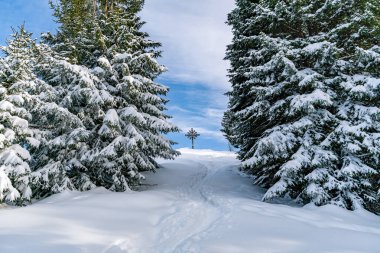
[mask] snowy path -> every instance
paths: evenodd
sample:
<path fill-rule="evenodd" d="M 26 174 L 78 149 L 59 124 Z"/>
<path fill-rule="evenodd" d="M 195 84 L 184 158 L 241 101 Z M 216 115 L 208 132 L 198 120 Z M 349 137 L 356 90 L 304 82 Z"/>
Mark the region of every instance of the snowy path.
<path fill-rule="evenodd" d="M 84 193 L 65 193 L 57 195 L 25 208 L 13 209 L 0 209 L 0 253 L 80 253 L 225 253 L 240 253 L 299 252 L 352 253 L 356 252 L 369 253 L 380 253 L 380 217 L 364 211 L 358 212 L 349 212 L 333 206 L 327 206 L 322 208 L 308 207 L 301 208 L 278 204 L 271 204 L 260 202 L 263 193 L 262 189 L 252 186 L 250 180 L 238 174 L 236 169 L 239 164 L 231 153 L 223 152 L 182 150 L 183 155 L 175 161 L 159 161 L 162 168 L 157 174 L 147 174 L 147 188 L 144 192 L 112 193 L 99 189 Z"/>
<path fill-rule="evenodd" d="M 218 224 L 227 219 L 232 210 L 228 200 L 221 201 L 213 194 L 212 189 L 209 185 L 217 170 L 214 166 L 203 163 L 198 163 L 191 169 L 193 174 L 188 177 L 186 182 L 177 187 L 176 194 L 179 200 L 174 204 L 178 208 L 172 213 L 161 221 L 159 225 L 160 231 L 158 238 L 159 243 L 156 247 L 156 252 L 202 252 L 199 246 L 199 241 L 208 237 L 206 236 L 211 234 Z"/>

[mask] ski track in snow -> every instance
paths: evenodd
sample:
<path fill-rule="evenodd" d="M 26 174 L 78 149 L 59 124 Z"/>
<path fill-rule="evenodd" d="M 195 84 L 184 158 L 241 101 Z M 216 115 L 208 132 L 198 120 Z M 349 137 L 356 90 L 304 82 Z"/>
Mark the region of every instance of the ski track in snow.
<path fill-rule="evenodd" d="M 276 200 L 277 205 L 260 202 L 265 190 L 252 185 L 252 180 L 240 174 L 237 170 L 239 163 L 230 152 L 198 151 L 182 149 L 183 155 L 174 161 L 159 161 L 162 168 L 156 173 L 148 173 L 146 184 L 150 186 L 142 192 L 112 193 L 100 188 L 90 192 L 68 192 L 56 195 L 25 208 L 0 208 L 0 253 L 169 253 L 267 253 L 284 252 L 315 253 L 380 253 L 380 217 L 364 211 L 350 212 L 334 206 L 328 206 L 320 208 L 309 206 L 302 208 L 286 200 Z"/>
<path fill-rule="evenodd" d="M 159 239 L 160 244 L 156 246 L 157 252 L 171 252 L 175 253 L 190 252 L 201 252 L 201 248 L 197 247 L 198 243 L 202 238 L 206 238 L 208 234 L 212 233 L 215 228 L 223 219 L 227 219 L 231 208 L 228 200 L 218 201 L 208 186 L 208 181 L 218 170 L 211 165 L 198 163 L 196 167 L 200 169 L 189 180 L 187 185 L 178 187 L 178 198 L 181 203 L 176 203 L 180 208 L 166 218 L 159 224 L 161 232 L 159 235 Z M 206 222 L 199 223 L 202 219 Z M 189 234 L 185 231 L 193 231 Z"/>

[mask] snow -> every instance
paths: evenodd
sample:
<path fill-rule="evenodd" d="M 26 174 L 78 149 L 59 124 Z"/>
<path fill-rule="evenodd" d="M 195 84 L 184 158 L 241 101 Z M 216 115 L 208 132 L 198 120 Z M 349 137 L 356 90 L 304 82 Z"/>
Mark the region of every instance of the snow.
<path fill-rule="evenodd" d="M 19 164 L 23 164 L 23 160 L 30 160 L 31 158 L 29 153 L 26 149 L 22 148 L 19 144 L 15 144 L 0 152 L 0 160 L 1 164 L 12 164 L 16 165 Z"/>
<path fill-rule="evenodd" d="M 138 112 L 135 107 L 129 106 L 130 107 L 126 107 L 121 110 L 121 116 L 123 116 L 125 118 L 134 118 L 138 120 L 138 121 L 142 123 L 146 123 L 145 119 L 144 118 L 141 113 Z"/>
<path fill-rule="evenodd" d="M 11 102 L 14 103 L 20 106 L 24 104 L 25 100 L 24 99 L 21 95 L 10 95 L 6 98 Z"/>
<path fill-rule="evenodd" d="M 293 112 L 295 113 L 303 109 L 310 109 L 310 110 L 314 109 L 314 105 L 322 104 L 323 105 L 329 106 L 333 104 L 333 103 L 330 96 L 326 93 L 320 90 L 321 89 L 317 89 L 312 92 L 313 93 L 294 96 L 294 98 L 292 99 L 290 107 L 291 107 Z"/>
<path fill-rule="evenodd" d="M 322 42 L 320 42 L 312 44 L 309 45 L 302 49 L 305 51 L 309 53 L 310 54 L 314 54 L 315 52 L 320 50 L 331 45 L 332 44 L 326 41 Z"/>
<path fill-rule="evenodd" d="M 5 111 L 14 111 L 16 110 L 14 105 L 11 103 L 7 101 L 3 100 L 1 101 L 0 102 L 0 110 Z"/>
<path fill-rule="evenodd" d="M 123 61 L 127 61 L 132 59 L 132 55 L 128 53 L 125 53 L 121 54 L 116 54 L 115 57 L 115 61 L 121 62 Z"/>
<path fill-rule="evenodd" d="M 119 118 L 117 111 L 114 109 L 109 109 L 104 118 L 104 122 L 106 122 L 114 126 L 118 126 L 119 124 L 120 119 Z"/>
<path fill-rule="evenodd" d="M 380 252 L 380 217 L 362 210 L 358 210 L 353 212 L 331 205 L 318 208 L 311 205 L 301 208 L 293 203 L 273 204 L 261 202 L 265 190 L 252 185 L 251 180 L 237 171 L 239 164 L 233 153 L 208 150 L 197 150 L 181 149 L 182 156 L 173 161 L 157 160 L 162 168 L 156 173 L 145 173 L 146 179 L 144 189 L 138 192 L 113 193 L 100 188 L 87 192 L 63 192 L 24 208 L 0 208 L 0 253 L 51 253 L 74 253 L 78 252 L 101 253 L 186 253 L 197 252 L 201 253 L 288 252 L 296 253 L 313 252 L 345 253 L 352 252 L 375 253 Z"/>

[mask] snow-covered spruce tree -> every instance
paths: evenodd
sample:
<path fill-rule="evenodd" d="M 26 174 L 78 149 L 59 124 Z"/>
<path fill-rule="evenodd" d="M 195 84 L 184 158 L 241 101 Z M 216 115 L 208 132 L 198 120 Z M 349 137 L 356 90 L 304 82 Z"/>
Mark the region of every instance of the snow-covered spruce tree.
<path fill-rule="evenodd" d="M 351 209 L 364 207 L 372 211 L 378 211 L 376 204 L 379 197 L 379 183 L 378 176 L 380 165 L 379 85 L 380 79 L 378 67 L 379 61 L 379 21 L 380 3 L 376 1 L 330 1 L 256 1 L 237 0 L 238 7 L 229 15 L 229 23 L 234 28 L 234 41 L 228 48 L 227 57 L 231 62 L 230 77 L 233 87 L 230 93 L 230 106 L 225 118 L 233 121 L 225 120 L 225 132 L 232 143 L 240 148 L 240 157 L 243 161 L 243 169 L 256 176 L 256 183 L 269 188 L 263 200 L 286 195 L 306 203 L 310 202 L 320 205 L 331 203 Z"/>
<path fill-rule="evenodd" d="M 380 119 L 380 69 L 380 2 L 372 0 L 368 1 L 329 2 L 322 8 L 323 12 L 316 16 L 316 22 L 320 23 L 324 20 L 324 16 L 330 15 L 332 10 L 340 21 L 340 24 L 329 23 L 331 30 L 328 34 L 328 40 L 338 48 L 339 55 L 334 67 L 340 78 L 339 86 L 336 88 L 338 109 L 336 115 L 338 123 L 336 128 L 328 136 L 323 144 L 334 152 L 338 160 L 339 171 L 337 175 L 338 182 L 333 184 L 333 188 L 342 191 L 342 196 L 336 200 L 354 210 L 362 206 L 374 212 L 380 213 Z"/>
<path fill-rule="evenodd" d="M 0 77 L 3 88 L 2 98 L 1 102 L 9 112 L 4 111 L 2 120 L 6 122 L 1 124 L 9 128 L 11 123 L 15 124 L 12 130 L 3 129 L 6 137 L 5 143 L 12 146 L 4 151 L 2 155 L 7 156 L 7 166 L 15 165 L 18 170 L 11 171 L 10 167 L 5 171 L 12 176 L 12 181 L 23 179 L 21 187 L 24 192 L 17 204 L 21 204 L 21 200 L 32 197 L 37 198 L 43 197 L 62 190 L 70 189 L 69 184 L 71 178 L 67 175 L 67 167 L 56 165 L 63 164 L 65 160 L 60 156 L 61 152 L 68 149 L 66 145 L 59 150 L 55 149 L 50 158 L 41 150 L 47 150 L 47 144 L 55 141 L 63 136 L 74 129 L 82 126 L 81 120 L 67 110 L 56 104 L 61 100 L 60 91 L 40 79 L 41 75 L 38 70 L 42 51 L 47 61 L 46 48 L 41 49 L 31 38 L 31 34 L 25 31 L 23 25 L 19 31 L 15 31 L 12 40 L 8 42 L 8 46 L 3 48 L 5 56 L 1 61 L 1 73 Z M 19 154 L 19 160 L 9 152 L 13 148 L 15 154 Z M 52 157 L 60 160 L 53 164 Z M 49 69 L 55 69 L 53 65 L 49 65 Z"/>
<path fill-rule="evenodd" d="M 14 31 L 13 40 L 7 41 L 8 46 L 0 48 L 5 56 L 0 59 L 0 203 L 4 201 L 9 202 L 20 203 L 31 198 L 31 190 L 29 184 L 30 169 L 28 163 L 31 158 L 26 146 L 35 143 L 31 140 L 32 134 L 28 122 L 31 117 L 25 106 L 29 99 L 29 94 L 23 89 L 33 85 L 28 56 L 30 53 L 30 38 L 23 29 L 20 32 Z"/>
<path fill-rule="evenodd" d="M 81 163 L 81 159 L 87 151 L 91 149 L 91 143 L 93 140 L 93 133 L 91 129 L 98 125 L 103 114 L 102 108 L 112 103 L 107 92 L 99 88 L 101 85 L 98 79 L 91 74 L 90 70 L 82 66 L 74 65 L 57 55 L 46 45 L 40 43 L 36 50 L 36 72 L 45 82 L 56 90 L 57 94 L 54 101 L 59 105 L 60 112 L 63 117 L 56 116 L 52 118 L 45 114 L 38 115 L 36 118 L 46 120 L 48 117 L 50 123 L 44 126 L 49 135 L 45 135 L 43 144 L 36 152 L 32 165 L 33 171 L 32 175 L 35 185 L 39 186 L 36 191 L 39 195 L 36 197 L 41 197 L 66 190 L 88 190 L 95 187 L 95 179 L 91 175 L 93 174 L 88 167 Z"/>
<path fill-rule="evenodd" d="M 33 153 L 40 145 L 43 134 L 42 127 L 46 125 L 48 121 L 47 117 L 56 118 L 60 116 L 67 121 L 67 113 L 60 114 L 61 109 L 55 104 L 46 101 L 54 99 L 55 95 L 54 89 L 45 83 L 36 76 L 34 72 L 35 64 L 35 54 L 36 44 L 31 38 L 31 34 L 26 31 L 22 25 L 18 31 L 14 30 L 12 37 L 7 46 L 2 48 L 4 56 L 0 62 L 1 106 L 1 150 L 1 171 L 2 179 L 0 185 L 1 202 L 5 197 L 6 201 L 21 204 L 32 196 L 31 188 L 33 188 L 33 184 L 30 179 L 30 174 L 31 170 L 29 164 L 34 160 Z M 43 118 L 38 116 L 43 114 Z"/>
<path fill-rule="evenodd" d="M 159 157 L 170 159 L 177 154 L 171 147 L 172 143 L 161 134 L 176 131 L 176 127 L 167 122 L 168 116 L 163 113 L 165 109 L 164 105 L 167 101 L 162 97 L 167 94 L 168 88 L 153 81 L 166 69 L 157 63 L 156 59 L 161 53 L 155 50 L 160 44 L 147 39 L 147 34 L 140 31 L 141 26 L 144 24 L 136 14 L 142 8 L 142 1 L 129 1 L 128 5 L 119 3 L 115 1 L 113 7 L 108 9 L 108 12 L 104 12 L 100 15 L 101 27 L 107 49 L 103 57 L 99 59 L 95 72 L 98 71 L 102 78 L 103 82 L 108 84 L 111 89 L 111 93 L 119 103 L 118 107 L 123 117 L 125 135 L 133 138 L 136 142 L 139 157 L 136 161 L 143 161 L 143 164 L 138 165 L 140 170 L 151 170 L 155 168 L 156 164 L 152 158 Z"/>
<path fill-rule="evenodd" d="M 70 1 L 62 1 L 55 7 L 56 13 L 60 18 L 61 26 L 58 32 L 59 36 L 46 35 L 45 39 L 58 54 L 66 55 L 73 47 L 78 52 L 88 50 L 90 57 L 77 57 L 72 61 L 92 69 L 92 77 L 99 78 L 95 86 L 108 96 L 108 102 L 101 106 L 98 119 L 86 127 L 91 133 L 91 142 L 85 155 L 81 156 L 80 163 L 87 168 L 96 185 L 119 191 L 126 190 L 129 186 L 138 182 L 140 178 L 139 171 L 154 170 L 157 166 L 154 161 L 155 157 L 173 158 L 177 153 L 171 147 L 172 142 L 166 139 L 162 134 L 178 130 L 176 127 L 167 122 L 168 117 L 163 113 L 166 101 L 163 97 L 169 89 L 152 81 L 165 70 L 155 59 L 160 54 L 154 50 L 160 44 L 147 39 L 147 34 L 139 31 L 143 23 L 136 14 L 142 7 L 141 1 L 88 1 L 88 5 L 96 2 L 96 6 L 92 5 L 91 10 L 92 15 L 82 14 L 93 21 L 86 23 L 92 25 L 94 33 L 83 32 L 86 42 L 92 42 L 90 46 L 77 40 L 79 32 L 69 31 L 66 27 L 73 24 L 63 18 L 65 14 L 63 10 L 70 9 Z M 82 117 L 93 117 L 94 113 L 89 111 L 82 111 Z M 80 31 L 87 29 L 79 21 L 76 28 Z M 73 110 L 67 107 L 72 113 Z"/>
<path fill-rule="evenodd" d="M 247 136 L 254 133 L 248 130 L 250 129 L 249 121 L 247 126 L 244 127 L 242 122 L 241 117 L 237 117 L 236 112 L 245 107 L 248 102 L 244 98 L 248 92 L 247 87 L 241 86 L 249 79 L 244 74 L 249 71 L 250 67 L 257 64 L 252 57 L 249 57 L 249 52 L 257 46 L 252 43 L 251 36 L 256 36 L 260 34 L 260 27 L 250 27 L 251 19 L 255 18 L 255 11 L 254 9 L 259 1 L 245 0 L 235 1 L 238 7 L 231 12 L 228 17 L 228 24 L 233 27 L 234 40 L 227 48 L 226 59 L 230 61 L 231 68 L 229 72 L 230 81 L 233 88 L 228 94 L 230 100 L 228 109 L 225 113 L 222 122 L 223 128 L 222 130 L 230 143 L 236 147 L 239 147 L 241 155 L 248 151 L 253 144 L 256 138 Z M 237 133 L 242 133 L 242 128 L 246 128 L 245 134 L 247 138 Z"/>

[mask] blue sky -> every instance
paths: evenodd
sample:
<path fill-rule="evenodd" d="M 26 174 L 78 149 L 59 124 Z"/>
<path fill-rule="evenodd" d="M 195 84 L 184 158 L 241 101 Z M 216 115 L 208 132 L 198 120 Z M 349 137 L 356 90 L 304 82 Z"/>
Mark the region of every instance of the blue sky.
<path fill-rule="evenodd" d="M 145 0 L 145 7 L 141 14 L 142 17 L 147 23 L 143 29 L 148 32 L 153 40 L 160 41 L 163 45 L 163 56 L 159 62 L 168 67 L 169 71 L 161 76 L 158 81 L 170 87 L 168 113 L 173 116 L 172 121 L 181 128 L 184 132 L 169 135 L 177 143 L 176 148 L 183 147 L 190 147 L 191 143 L 184 135 L 187 130 L 193 127 L 202 135 L 196 140 L 196 148 L 220 150 L 228 150 L 228 144 L 220 132 L 222 116 L 227 104 L 227 98 L 223 95 L 230 88 L 226 75 L 229 62 L 223 61 L 226 46 L 232 39 L 230 29 L 225 23 L 227 15 L 234 7 L 234 0 Z M 51 15 L 51 11 L 48 5 L 48 0 L 0 0 L 0 44 L 4 44 L 11 33 L 11 27 L 17 27 L 25 22 L 27 29 L 35 34 L 36 39 L 41 32 L 50 31 L 54 32 L 56 26 Z"/>

